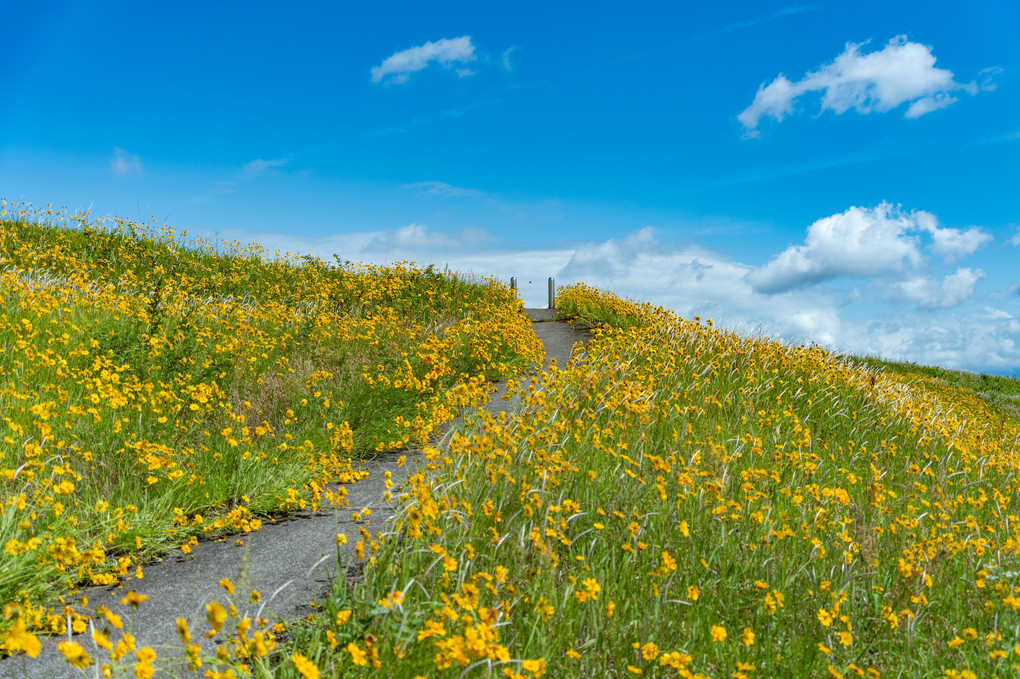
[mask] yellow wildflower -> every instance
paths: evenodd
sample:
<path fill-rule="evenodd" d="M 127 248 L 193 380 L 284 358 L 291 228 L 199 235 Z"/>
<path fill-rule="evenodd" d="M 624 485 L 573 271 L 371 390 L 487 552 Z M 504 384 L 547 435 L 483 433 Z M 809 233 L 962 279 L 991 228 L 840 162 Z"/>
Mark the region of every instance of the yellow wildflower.
<path fill-rule="evenodd" d="M 301 675 L 306 679 L 319 679 L 319 669 L 313 662 L 303 655 L 299 653 L 295 653 L 289 657 Z"/>

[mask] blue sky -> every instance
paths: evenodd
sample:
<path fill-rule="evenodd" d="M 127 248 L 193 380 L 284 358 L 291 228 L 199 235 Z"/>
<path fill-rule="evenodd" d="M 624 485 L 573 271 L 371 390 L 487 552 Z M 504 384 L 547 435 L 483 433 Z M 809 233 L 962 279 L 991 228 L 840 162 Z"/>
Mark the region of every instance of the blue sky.
<path fill-rule="evenodd" d="M 163 223 L 197 234 L 358 261 L 413 260 L 501 278 L 518 275 L 528 304 L 542 304 L 545 278 L 581 280 L 731 327 L 855 352 L 1011 375 L 1020 369 L 1020 6 L 1002 2 L 641 3 L 401 3 L 149 3 L 81 2 L 23 3 L 5 9 L 5 49 L 0 65 L 0 197 Z"/>

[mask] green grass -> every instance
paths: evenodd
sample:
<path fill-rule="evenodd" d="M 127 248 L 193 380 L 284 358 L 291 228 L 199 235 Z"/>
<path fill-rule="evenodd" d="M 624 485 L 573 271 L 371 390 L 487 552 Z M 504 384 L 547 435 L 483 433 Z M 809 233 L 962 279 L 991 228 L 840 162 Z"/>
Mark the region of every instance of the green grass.
<path fill-rule="evenodd" d="M 972 401 L 966 392 L 869 370 L 820 350 L 745 338 L 622 301 L 601 312 L 588 289 L 577 289 L 592 317 L 628 317 L 627 329 L 600 327 L 578 363 L 521 385 L 527 403 L 521 416 L 501 423 L 480 415 L 434 459 L 435 469 L 414 482 L 391 533 L 371 538 L 382 544 L 353 589 L 338 584 L 320 616 L 296 627 L 271 674 L 298 677 L 293 653 L 313 659 L 325 676 L 497 676 L 507 669 L 523 676 L 801 676 L 850 675 L 989 676 L 1017 671 L 1017 616 L 1010 579 L 1020 568 L 1017 544 L 1005 508 L 1020 499 L 1015 479 L 1017 427 L 1008 423 L 994 440 L 986 435 L 1002 412 Z M 350 610 L 350 619 L 338 624 L 336 614 Z"/>
<path fill-rule="evenodd" d="M 626 329 L 640 325 L 646 322 L 645 314 L 651 310 L 651 305 L 639 305 L 630 300 L 622 300 L 611 293 L 603 292 L 582 283 L 572 287 L 570 292 L 564 295 L 564 289 L 560 288 L 557 306 L 558 315 L 561 319 L 568 320 L 576 326 L 587 328 L 606 326 L 618 329 Z"/>
<path fill-rule="evenodd" d="M 116 582 L 146 560 L 210 534 L 251 529 L 264 514 L 318 507 L 325 483 L 357 479 L 357 462 L 381 451 L 417 446 L 457 412 L 453 394 L 486 377 L 507 375 L 537 359 L 537 340 L 508 289 L 427 268 L 331 265 L 316 259 L 269 255 L 260 249 L 186 242 L 168 229 L 120 222 L 94 222 L 79 214 L 59 225 L 25 217 L 0 221 L 0 357 L 4 371 L 0 383 L 0 544 L 6 548 L 0 571 L 0 602 L 20 605 L 36 628 L 64 629 L 64 616 L 42 606 L 79 585 Z"/>
<path fill-rule="evenodd" d="M 560 291 L 560 310 L 594 335 L 572 364 L 515 382 L 524 410 L 498 419 L 473 409 L 439 447 L 425 445 L 423 466 L 398 496 L 396 519 L 383 530 L 348 536 L 359 552 L 360 579 L 337 578 L 319 613 L 274 631 L 250 618 L 244 590 L 229 595 L 212 636 L 223 643 L 221 657 L 204 657 L 204 670 L 282 677 L 647 676 L 677 677 L 1002 676 L 1020 673 L 1020 524 L 1015 381 L 859 359 L 742 336 L 581 285 Z M 306 463 L 331 442 L 325 424 L 354 426 L 349 448 L 399 444 L 403 427 L 391 414 L 408 405 L 446 416 L 444 396 L 465 387 L 440 381 L 429 394 L 402 395 L 426 370 L 472 360 L 475 369 L 449 368 L 455 378 L 503 375 L 523 367 L 531 345 L 515 319 L 520 305 L 498 285 L 467 288 L 434 271 L 396 269 L 330 273 L 311 261 L 268 272 L 197 253 L 163 283 L 124 283 L 145 269 L 146 246 L 120 243 L 114 290 L 129 308 L 70 306 L 63 319 L 97 341 L 109 362 L 93 370 L 91 353 L 75 370 L 119 372 L 122 384 L 172 382 L 177 394 L 196 384 L 252 384 L 215 361 L 224 356 L 253 358 L 260 389 L 215 399 L 232 407 L 142 427 L 145 441 L 188 448 L 211 471 L 218 455 L 240 455 L 221 432 L 225 414 L 257 412 L 276 433 L 273 445 L 299 446 Z M 18 349 L 40 299 L 30 288 L 8 296 L 7 352 Z M 8 390 L 12 405 L 37 392 L 64 405 L 46 365 L 22 361 L 19 371 L 36 370 L 35 391 Z M 265 357 L 245 343 L 189 360 L 229 336 L 228 327 L 273 344 Z M 212 304 L 193 308 L 158 290 L 193 279 Z M 214 476 L 203 484 L 231 498 L 257 471 Z M 79 281 L 80 269 L 57 258 L 45 263 L 60 281 Z M 323 408 L 326 390 L 372 404 L 364 412 L 348 405 Z M 27 493 L 55 518 L 39 474 Z M 137 333 L 105 332 L 116 316 L 132 319 Z M 87 464 L 74 465 L 84 487 L 102 483 Z M 159 503 L 144 483 L 123 494 Z M 142 349 L 154 336 L 167 339 L 165 354 Z M 104 431 L 103 447 L 125 446 L 126 438 Z M 9 510 L 0 530 L 19 530 Z M 236 300 L 258 300 L 261 316 Z M 195 636 L 209 629 L 207 622 L 191 621 Z M 85 398 L 68 390 L 67 404 Z"/>
<path fill-rule="evenodd" d="M 1014 377 L 976 373 L 968 371 L 947 369 L 934 366 L 925 366 L 907 362 L 887 361 L 874 357 L 858 359 L 865 365 L 876 370 L 909 376 L 917 376 L 935 379 L 954 387 L 971 392 L 990 404 L 1008 413 L 1013 417 L 1020 416 L 1020 380 Z"/>

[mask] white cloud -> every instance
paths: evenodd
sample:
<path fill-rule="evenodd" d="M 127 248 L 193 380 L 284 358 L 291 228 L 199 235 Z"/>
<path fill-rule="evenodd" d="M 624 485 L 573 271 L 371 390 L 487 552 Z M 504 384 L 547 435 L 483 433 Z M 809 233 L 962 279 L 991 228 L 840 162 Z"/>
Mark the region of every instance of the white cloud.
<path fill-rule="evenodd" d="M 238 187 L 267 173 L 276 174 L 278 169 L 284 167 L 290 163 L 291 159 L 285 158 L 266 160 L 258 158 L 243 165 L 240 170 L 235 172 L 233 178 L 216 181 L 213 186 L 216 193 L 225 194 L 234 194 Z M 208 200 L 208 197 L 203 197 L 202 200 Z"/>
<path fill-rule="evenodd" d="M 1004 319 L 1011 319 L 1015 317 L 1004 310 L 989 306 L 985 308 L 985 310 L 988 318 L 995 320 Z"/>
<path fill-rule="evenodd" d="M 1009 244 L 1015 247 L 1020 245 L 1020 226 L 1017 226 L 1017 232 L 1008 240 Z"/>
<path fill-rule="evenodd" d="M 373 234 L 364 241 L 361 250 L 364 254 L 371 253 L 374 259 L 380 253 L 390 253 L 396 251 L 402 253 L 417 253 L 421 255 L 430 255 L 438 253 L 461 253 L 472 250 L 480 245 L 486 245 L 492 240 L 492 236 L 486 230 L 475 227 L 468 227 L 452 234 L 431 231 L 424 225 L 413 223 L 390 232 L 382 232 Z"/>
<path fill-rule="evenodd" d="M 386 82 L 392 84 L 406 83 L 410 74 L 424 69 L 431 63 L 436 63 L 448 69 L 453 68 L 460 77 L 472 75 L 474 71 L 457 65 L 476 61 L 475 48 L 469 35 L 456 38 L 443 39 L 397 52 L 387 58 L 379 65 L 371 69 L 372 82 Z"/>
<path fill-rule="evenodd" d="M 998 66 L 983 68 L 978 74 L 981 78 L 980 89 L 984 91 L 993 91 L 997 88 L 997 84 L 994 79 L 1003 72 L 1002 68 Z"/>
<path fill-rule="evenodd" d="M 921 98 L 911 103 L 904 115 L 909 119 L 914 119 L 931 112 L 945 108 L 958 101 L 959 99 L 945 92 L 940 92 L 935 94 Z"/>
<path fill-rule="evenodd" d="M 412 190 L 418 193 L 431 195 L 452 197 L 475 196 L 485 195 L 480 191 L 456 186 L 440 181 L 424 181 L 401 185 L 401 188 Z"/>
<path fill-rule="evenodd" d="M 903 270 L 896 276 L 871 282 L 871 294 L 849 294 L 823 286 L 791 288 L 776 293 L 759 291 L 748 281 L 757 269 L 718 252 L 668 241 L 650 227 L 621 238 L 529 247 L 505 241 L 484 228 L 469 228 L 445 233 L 414 223 L 396 229 L 350 233 L 314 238 L 285 233 L 222 232 L 220 239 L 259 243 L 271 250 L 315 255 L 332 262 L 335 252 L 341 261 L 382 263 L 404 260 L 502 280 L 517 276 L 521 296 L 529 307 L 540 307 L 546 304 L 546 278 L 554 275 L 558 286 L 580 281 L 641 301 L 665 306 L 688 318 L 697 315 L 714 320 L 717 325 L 749 334 L 763 334 L 798 343 L 813 342 L 840 351 L 954 367 L 1000 371 L 1016 369 L 1020 362 L 1020 304 L 1015 297 L 1004 298 L 996 309 L 987 306 L 988 301 L 975 298 L 976 283 L 985 275 L 980 269 L 960 268 L 944 276 L 927 270 L 921 253 L 934 217 L 925 212 L 906 213 L 883 204 L 871 210 L 856 207 L 827 219 L 864 220 L 864 230 L 879 227 L 877 241 L 897 252 Z M 904 310 L 904 301 L 915 307 Z"/>
<path fill-rule="evenodd" d="M 258 158 L 245 164 L 242 169 L 242 175 L 246 178 L 254 178 L 269 170 L 284 167 L 291 161 L 288 159 L 278 159 L 266 160 Z"/>
<path fill-rule="evenodd" d="M 765 266 L 750 273 L 748 279 L 758 291 L 770 293 L 781 292 L 843 276 L 867 278 L 912 269 L 920 264 L 922 257 L 917 238 L 906 235 L 908 231 L 919 228 L 918 221 L 926 221 L 931 216 L 923 212 L 907 214 L 886 202 L 874 208 L 851 207 L 847 211 L 821 219 L 810 225 L 804 245 L 792 246 L 770 260 Z"/>
<path fill-rule="evenodd" d="M 933 239 L 932 252 L 948 261 L 952 261 L 974 253 L 986 243 L 992 241 L 993 237 L 978 227 L 972 227 L 965 230 L 946 228 L 939 228 L 932 223 L 929 229 Z"/>
<path fill-rule="evenodd" d="M 738 119 L 744 127 L 747 136 L 757 136 L 757 127 L 760 119 L 765 116 L 769 116 L 781 122 L 787 115 L 793 112 L 793 102 L 802 92 L 801 88 L 790 81 L 781 73 L 770 85 L 761 85 L 751 105 L 738 115 Z"/>
<path fill-rule="evenodd" d="M 1014 131 L 983 138 L 969 143 L 968 146 L 976 146 L 995 145 L 1020 141 L 1020 130 L 1014 130 Z"/>
<path fill-rule="evenodd" d="M 941 228 L 935 216 L 925 211 L 904 212 L 900 207 L 884 202 L 873 208 L 851 207 L 846 211 L 818 220 L 809 226 L 804 244 L 792 246 L 775 256 L 764 266 L 748 273 L 748 280 L 759 292 L 770 293 L 781 292 L 842 277 L 863 278 L 886 277 L 907 274 L 919 268 L 924 260 L 922 240 L 915 233 L 926 233 L 931 237 L 930 252 L 947 261 L 952 261 L 973 253 L 992 238 L 976 226 L 966 230 Z"/>
<path fill-rule="evenodd" d="M 986 274 L 980 269 L 960 268 L 955 272 L 946 276 L 939 283 L 926 276 L 915 276 L 891 284 L 886 298 L 916 302 L 921 309 L 947 308 L 959 305 L 972 296 L 976 283 Z"/>
<path fill-rule="evenodd" d="M 516 46 L 512 46 L 503 52 L 501 56 L 502 66 L 505 71 L 509 72 L 513 70 L 513 65 L 511 59 L 513 53 L 520 49 Z"/>
<path fill-rule="evenodd" d="M 752 268 L 718 253 L 696 247 L 680 247 L 660 240 L 654 229 L 645 228 L 625 238 L 578 245 L 567 265 L 557 275 L 558 282 L 581 281 L 641 300 L 648 300 L 675 310 L 685 316 L 700 315 L 713 318 L 731 327 L 750 332 L 768 331 L 801 341 L 831 344 L 838 340 L 840 324 L 836 309 L 828 295 L 808 290 L 782 295 L 765 295 L 757 292 L 745 279 Z"/>
<path fill-rule="evenodd" d="M 890 359 L 978 371 L 1015 372 L 1020 364 L 1020 320 L 1005 317 L 989 318 L 988 314 L 982 310 L 968 313 L 937 311 L 927 311 L 910 314 L 902 314 L 846 325 L 840 341 L 843 350 L 862 355 L 874 355 Z"/>
<path fill-rule="evenodd" d="M 110 167 L 113 174 L 119 177 L 129 177 L 140 176 L 144 173 L 142 162 L 137 154 L 130 154 L 122 148 L 116 147 L 113 150 L 114 154 L 110 159 Z"/>
<path fill-rule="evenodd" d="M 749 138 L 757 136 L 757 127 L 762 117 L 771 117 L 779 121 L 794 111 L 794 104 L 798 97 L 809 92 L 821 93 L 821 109 L 840 114 L 852 109 L 859 113 L 886 112 L 910 101 L 905 114 L 906 118 L 915 118 L 948 106 L 957 101 L 953 93 L 963 91 L 974 95 L 980 90 L 994 89 L 993 77 L 1001 70 L 995 67 L 982 70 L 983 84 L 979 87 L 975 82 L 957 83 L 951 71 L 935 67 L 935 57 L 930 46 L 908 41 L 906 36 L 900 35 L 890 40 L 883 49 L 863 54 L 860 49 L 868 43 L 847 43 L 845 51 L 832 62 L 805 74 L 801 80 L 793 82 L 781 74 L 770 83 L 761 85 L 751 105 L 737 116 Z"/>
<path fill-rule="evenodd" d="M 393 230 L 345 234 L 323 239 L 302 239 L 287 235 L 260 235 L 258 241 L 267 247 L 314 254 L 330 261 L 334 252 L 343 260 L 385 263 L 404 259 L 479 275 L 491 275 L 505 282 L 517 276 L 520 293 L 528 306 L 545 306 L 547 277 L 553 276 L 558 286 L 581 281 L 639 300 L 649 300 L 673 309 L 689 317 L 698 314 L 753 332 L 765 330 L 798 340 L 832 344 L 838 340 L 840 323 L 836 309 L 828 295 L 810 290 L 781 295 L 760 295 L 744 280 L 751 267 L 699 247 L 682 247 L 660 240 L 655 230 L 647 227 L 624 238 L 541 247 L 524 247 L 504 242 L 485 229 L 470 228 L 450 233 L 437 232 L 417 223 Z"/>

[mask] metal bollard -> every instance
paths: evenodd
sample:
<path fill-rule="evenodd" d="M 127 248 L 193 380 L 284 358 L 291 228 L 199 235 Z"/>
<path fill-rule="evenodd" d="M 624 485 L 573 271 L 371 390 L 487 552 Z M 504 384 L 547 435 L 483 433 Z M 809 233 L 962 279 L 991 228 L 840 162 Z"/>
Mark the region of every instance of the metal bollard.
<path fill-rule="evenodd" d="M 548 277 L 548 308 L 553 311 L 556 308 L 555 303 L 555 281 L 553 277 Z"/>
<path fill-rule="evenodd" d="M 517 281 L 516 277 L 511 277 L 510 280 L 510 288 L 511 290 L 516 292 L 517 290 Z"/>

